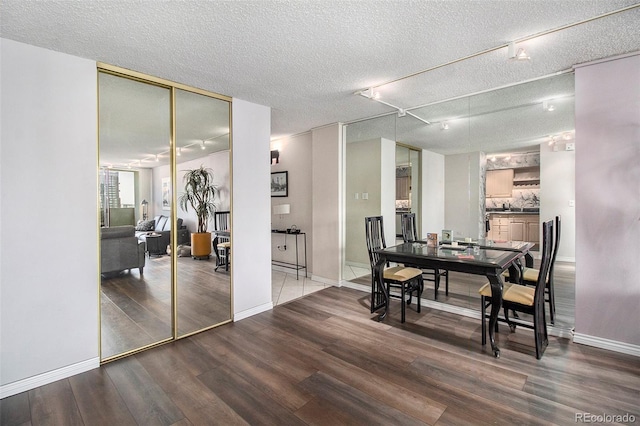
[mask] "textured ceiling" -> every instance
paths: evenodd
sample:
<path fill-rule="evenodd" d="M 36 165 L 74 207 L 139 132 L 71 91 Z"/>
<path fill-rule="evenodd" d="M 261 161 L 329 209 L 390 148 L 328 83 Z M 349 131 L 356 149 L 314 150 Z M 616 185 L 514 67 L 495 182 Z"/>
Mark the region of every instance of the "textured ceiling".
<path fill-rule="evenodd" d="M 636 4 L 629 0 L 487 1 L 176 1 L 58 1 L 34 2 L 2 0 L 0 4 L 1 37 L 127 68 L 215 92 L 272 107 L 272 137 L 295 134 L 333 122 L 348 122 L 393 111 L 391 107 L 357 96 L 354 92 L 417 73 L 414 77 L 403 79 L 377 88 L 384 100 L 401 108 L 410 108 L 531 79 L 568 69 L 574 64 L 640 50 L 640 8 L 635 8 L 518 43 L 528 50 L 533 60 L 524 62 L 507 61 L 506 44 Z M 402 128 L 403 139 L 421 141 L 421 132 L 436 132 L 414 124 Z M 418 72 L 494 48 L 499 49 L 424 73 Z"/>

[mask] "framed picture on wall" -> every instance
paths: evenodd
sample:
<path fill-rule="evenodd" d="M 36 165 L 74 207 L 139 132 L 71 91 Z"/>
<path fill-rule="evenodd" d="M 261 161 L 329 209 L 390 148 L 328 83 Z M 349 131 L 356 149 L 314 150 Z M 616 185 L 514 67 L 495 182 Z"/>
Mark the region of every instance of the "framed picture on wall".
<path fill-rule="evenodd" d="M 162 179 L 161 183 L 162 199 L 162 210 L 171 210 L 171 191 L 170 178 L 166 177 Z"/>
<path fill-rule="evenodd" d="M 275 172 L 271 173 L 271 197 L 288 197 L 288 171 L 283 171 L 281 172 Z"/>

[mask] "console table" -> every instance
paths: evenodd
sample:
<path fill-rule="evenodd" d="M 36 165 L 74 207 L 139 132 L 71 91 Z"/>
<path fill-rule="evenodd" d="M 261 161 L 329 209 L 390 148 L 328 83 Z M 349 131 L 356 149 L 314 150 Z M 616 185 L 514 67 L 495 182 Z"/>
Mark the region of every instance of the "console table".
<path fill-rule="evenodd" d="M 295 269 L 296 271 L 296 279 L 299 280 L 299 271 L 303 269 L 305 270 L 305 277 L 308 277 L 307 270 L 307 254 L 306 237 L 306 233 L 302 232 L 289 232 L 285 230 L 272 230 L 272 234 L 281 234 L 285 236 L 293 236 L 295 240 L 295 263 L 280 261 L 276 260 L 272 260 L 272 265 L 288 268 Z M 299 254 L 299 250 L 298 237 L 302 237 L 304 250 L 304 264 L 300 264 Z"/>

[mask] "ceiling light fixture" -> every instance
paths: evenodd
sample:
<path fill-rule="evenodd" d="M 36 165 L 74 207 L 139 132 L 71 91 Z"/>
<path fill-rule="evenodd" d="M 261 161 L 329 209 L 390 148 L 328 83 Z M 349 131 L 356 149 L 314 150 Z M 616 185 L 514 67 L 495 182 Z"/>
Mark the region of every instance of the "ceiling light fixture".
<path fill-rule="evenodd" d="M 448 130 L 449 128 L 449 126 L 447 122 L 446 121 L 441 123 L 441 130 Z"/>
<path fill-rule="evenodd" d="M 521 61 L 525 60 L 529 60 L 531 59 L 529 55 L 527 53 L 524 48 L 520 48 L 516 50 L 515 42 L 511 42 L 508 46 L 508 59 L 511 60 Z"/>
<path fill-rule="evenodd" d="M 181 156 L 181 147 L 178 147 L 177 150 L 177 156 Z"/>
<path fill-rule="evenodd" d="M 551 112 L 555 110 L 555 106 L 554 105 L 549 103 L 550 102 L 546 101 L 547 100 L 543 101 L 543 109 L 546 111 Z"/>
<path fill-rule="evenodd" d="M 155 157 L 155 161 L 158 162 L 159 162 L 159 155 L 156 154 Z"/>
<path fill-rule="evenodd" d="M 378 100 L 380 97 L 380 93 L 375 91 L 373 87 L 371 87 L 363 91 L 360 91 L 359 94 L 369 99 L 374 100 Z"/>
<path fill-rule="evenodd" d="M 201 145 L 201 149 L 203 150 L 207 149 L 205 147 L 205 141 L 203 140 Z"/>

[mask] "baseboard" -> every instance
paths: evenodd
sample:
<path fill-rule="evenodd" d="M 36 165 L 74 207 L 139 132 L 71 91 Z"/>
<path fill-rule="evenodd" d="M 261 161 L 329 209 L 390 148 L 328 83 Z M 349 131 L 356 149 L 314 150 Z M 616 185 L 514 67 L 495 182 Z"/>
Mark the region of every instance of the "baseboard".
<path fill-rule="evenodd" d="M 233 321 L 236 322 L 241 320 L 266 311 L 273 309 L 273 301 L 257 306 L 247 310 L 235 313 L 234 316 Z"/>
<path fill-rule="evenodd" d="M 0 386 L 0 399 L 14 395 L 63 379 L 100 367 L 100 359 L 97 357 L 64 367 L 31 377 L 4 385 Z"/>
<path fill-rule="evenodd" d="M 311 278 L 312 281 L 320 282 L 327 285 L 338 286 L 339 286 L 339 282 L 335 280 L 315 275 L 312 275 Z"/>
<path fill-rule="evenodd" d="M 296 274 L 296 269 L 291 267 L 276 265 L 272 264 L 271 268 L 275 271 L 281 272 L 294 275 Z M 310 273 L 311 272 L 306 272 L 306 269 L 301 269 L 297 272 L 301 277 L 305 277 L 305 272 L 308 277 Z"/>
<path fill-rule="evenodd" d="M 353 289 L 368 293 L 372 292 L 371 291 L 371 286 L 362 284 L 354 283 L 350 281 L 343 280 L 339 283 L 338 287 L 344 287 Z"/>
<path fill-rule="evenodd" d="M 587 345 L 611 351 L 630 355 L 640 357 L 640 346 L 636 345 L 593 336 L 578 333 L 574 333 L 573 338 L 574 343 Z"/>
<path fill-rule="evenodd" d="M 346 261 L 344 265 L 357 267 L 363 269 L 368 269 L 368 271 L 371 267 L 372 266 L 368 263 L 363 263 L 348 261 Z"/>

